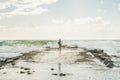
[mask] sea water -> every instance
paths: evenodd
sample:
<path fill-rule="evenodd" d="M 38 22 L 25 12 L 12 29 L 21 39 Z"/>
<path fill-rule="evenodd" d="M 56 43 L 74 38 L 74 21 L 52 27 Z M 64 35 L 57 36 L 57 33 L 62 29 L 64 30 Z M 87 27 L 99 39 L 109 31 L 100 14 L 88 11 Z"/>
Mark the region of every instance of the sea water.
<path fill-rule="evenodd" d="M 0 59 L 11 57 L 17 56 L 21 54 L 22 53 L 33 51 L 36 51 L 41 49 L 41 46 L 47 43 L 47 41 L 42 41 L 38 40 L 40 41 L 28 40 L 3 40 L 1 41 L 0 42 Z"/>
<path fill-rule="evenodd" d="M 2 52 L 3 53 L 16 53 L 30 51 L 40 49 L 42 47 L 47 47 L 45 46 L 54 47 L 58 47 L 57 41 L 53 40 L 55 41 L 49 40 L 22 40 L 24 41 L 20 40 L 4 40 L 0 41 L 0 56 Z M 84 41 L 78 40 L 63 40 L 62 43 L 64 45 L 73 46 L 77 46 L 82 48 L 91 49 L 102 49 L 106 52 L 110 54 L 118 54 L 119 56 L 120 50 L 120 40 L 82 40 Z"/>

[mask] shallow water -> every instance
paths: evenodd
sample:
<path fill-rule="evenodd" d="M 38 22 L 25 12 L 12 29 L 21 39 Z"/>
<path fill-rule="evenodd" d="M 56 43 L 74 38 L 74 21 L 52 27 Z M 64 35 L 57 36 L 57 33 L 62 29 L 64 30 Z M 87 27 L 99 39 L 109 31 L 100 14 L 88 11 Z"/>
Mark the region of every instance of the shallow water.
<path fill-rule="evenodd" d="M 58 47 L 57 41 L 53 40 L 49 41 L 45 40 L 39 41 L 41 40 L 22 40 L 24 41 L 20 40 L 2 40 L 4 41 L 0 41 L 0 53 L 9 53 L 7 54 L 13 53 L 28 52 L 28 51 L 37 50 L 41 48 L 42 47 L 56 47 L 54 48 Z M 102 49 L 109 54 L 119 54 L 120 52 L 120 40 L 63 40 L 62 43 L 64 45 L 73 46 L 77 46 L 82 48 L 91 49 Z"/>
<path fill-rule="evenodd" d="M 66 74 L 66 76 L 56 76 L 51 74 L 57 73 L 58 75 L 59 71 L 59 66 L 58 64 L 54 64 L 40 63 L 31 63 L 23 62 L 25 63 L 20 63 L 16 64 L 19 66 L 28 67 L 32 70 L 30 71 L 36 71 L 34 72 L 30 75 L 26 74 L 21 74 L 18 72 L 22 70 L 19 68 L 9 68 L 8 70 L 8 68 L 1 70 L 0 71 L 0 80 L 16 80 L 14 79 L 21 80 L 119 80 L 120 78 L 119 73 L 120 75 L 120 68 L 114 68 L 110 69 L 103 66 L 94 66 L 87 64 L 82 63 L 78 64 L 61 64 L 61 73 Z M 7 72 L 7 74 L 2 74 L 3 72 Z M 51 70 L 51 68 L 54 68 L 54 70 Z M 16 73 L 17 72 L 19 73 Z"/>

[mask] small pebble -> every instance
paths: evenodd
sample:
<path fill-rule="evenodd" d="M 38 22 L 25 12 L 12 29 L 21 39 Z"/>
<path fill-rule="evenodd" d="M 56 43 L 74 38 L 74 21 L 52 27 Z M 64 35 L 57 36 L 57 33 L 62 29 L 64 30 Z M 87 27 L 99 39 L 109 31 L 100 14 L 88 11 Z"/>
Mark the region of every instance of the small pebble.
<path fill-rule="evenodd" d="M 62 76 L 66 76 L 66 74 L 61 73 L 58 75 Z"/>
<path fill-rule="evenodd" d="M 24 74 L 26 72 L 20 71 L 20 74 Z"/>
<path fill-rule="evenodd" d="M 24 70 L 30 70 L 30 68 L 24 68 Z"/>
<path fill-rule="evenodd" d="M 54 69 L 55 68 L 51 68 L 52 72 Z"/>
<path fill-rule="evenodd" d="M 20 69 L 24 69 L 24 67 L 20 67 Z"/>
<path fill-rule="evenodd" d="M 7 72 L 3 72 L 3 74 L 7 74 Z"/>
<path fill-rule="evenodd" d="M 27 73 L 28 75 L 33 74 L 29 71 L 27 71 Z"/>

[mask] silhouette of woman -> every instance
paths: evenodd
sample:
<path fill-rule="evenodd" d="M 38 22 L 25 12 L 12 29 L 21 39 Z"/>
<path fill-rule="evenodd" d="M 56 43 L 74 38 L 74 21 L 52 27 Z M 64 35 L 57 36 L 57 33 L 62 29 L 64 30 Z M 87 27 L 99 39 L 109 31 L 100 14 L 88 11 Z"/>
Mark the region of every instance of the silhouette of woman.
<path fill-rule="evenodd" d="M 60 38 L 58 42 L 59 48 L 60 52 L 61 51 L 62 43 L 61 44 L 61 40 Z"/>

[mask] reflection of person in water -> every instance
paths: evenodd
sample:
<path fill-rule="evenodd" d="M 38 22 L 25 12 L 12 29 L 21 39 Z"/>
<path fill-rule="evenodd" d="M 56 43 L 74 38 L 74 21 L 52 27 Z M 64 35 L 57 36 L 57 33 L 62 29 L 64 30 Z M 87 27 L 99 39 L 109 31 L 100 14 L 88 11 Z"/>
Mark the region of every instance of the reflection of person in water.
<path fill-rule="evenodd" d="M 61 44 L 61 40 L 60 38 L 58 42 L 59 48 L 60 52 L 61 51 L 62 43 Z"/>

